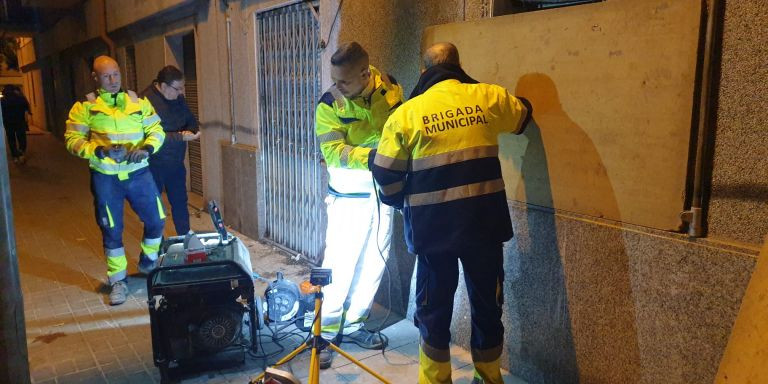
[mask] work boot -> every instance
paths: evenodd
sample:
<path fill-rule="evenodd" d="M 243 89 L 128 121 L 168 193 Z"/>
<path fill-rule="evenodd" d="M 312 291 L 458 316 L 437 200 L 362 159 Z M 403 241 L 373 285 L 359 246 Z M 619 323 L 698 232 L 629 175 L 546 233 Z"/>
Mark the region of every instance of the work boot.
<path fill-rule="evenodd" d="M 367 349 L 378 350 L 383 349 L 387 346 L 387 340 L 381 337 L 380 333 L 374 333 L 370 331 L 364 329 L 360 329 L 350 334 L 343 336 L 343 342 L 349 342 L 354 343 L 363 348 Z"/>
<path fill-rule="evenodd" d="M 156 260 L 151 260 L 142 252 L 139 257 L 138 269 L 141 274 L 147 275 L 156 268 Z"/>
<path fill-rule="evenodd" d="M 322 349 L 324 350 L 319 351 L 317 358 L 318 358 L 319 366 L 320 369 L 326 369 L 330 367 L 332 363 L 333 359 L 333 354 L 330 350 L 326 349 Z"/>
<path fill-rule="evenodd" d="M 128 288 L 125 280 L 121 280 L 116 282 L 111 285 L 111 291 L 109 295 L 110 303 L 112 305 L 118 305 L 122 304 L 126 301 L 128 292 Z"/>

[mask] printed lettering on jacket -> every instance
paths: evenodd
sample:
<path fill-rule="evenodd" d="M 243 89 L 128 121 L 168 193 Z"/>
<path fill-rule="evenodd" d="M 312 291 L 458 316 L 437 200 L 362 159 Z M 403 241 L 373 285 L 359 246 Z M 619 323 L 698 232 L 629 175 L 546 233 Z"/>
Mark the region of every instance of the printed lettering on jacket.
<path fill-rule="evenodd" d="M 469 127 L 477 125 L 487 125 L 488 121 L 482 109 L 479 105 L 473 106 L 465 106 L 429 114 L 422 116 L 422 121 L 424 125 L 424 130 L 427 135 L 431 135 L 453 129 L 458 128 Z"/>

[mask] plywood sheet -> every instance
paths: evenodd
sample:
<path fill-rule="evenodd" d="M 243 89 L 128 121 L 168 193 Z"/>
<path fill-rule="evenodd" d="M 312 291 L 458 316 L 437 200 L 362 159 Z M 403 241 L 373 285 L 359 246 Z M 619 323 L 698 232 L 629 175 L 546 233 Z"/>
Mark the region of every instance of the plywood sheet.
<path fill-rule="evenodd" d="M 424 32 L 423 47 L 442 41 L 453 42 L 459 48 L 463 68 L 479 81 L 501 84 L 519 96 L 527 97 L 534 105 L 534 122 L 522 136 L 503 136 L 501 154 L 508 197 L 514 200 L 666 230 L 676 230 L 680 225 L 679 213 L 683 209 L 690 137 L 701 6 L 700 0 L 608 0 L 603 2 L 430 27 Z"/>

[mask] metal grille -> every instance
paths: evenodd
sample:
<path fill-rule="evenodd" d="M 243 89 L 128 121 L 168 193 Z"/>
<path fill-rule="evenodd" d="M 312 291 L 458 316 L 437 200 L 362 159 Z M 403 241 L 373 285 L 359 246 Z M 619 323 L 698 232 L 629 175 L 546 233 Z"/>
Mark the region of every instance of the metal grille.
<path fill-rule="evenodd" d="M 182 37 L 183 64 L 185 76 L 185 98 L 188 105 L 195 118 L 199 121 L 198 83 L 196 73 L 196 57 L 194 32 L 191 32 Z M 190 190 L 203 196 L 203 176 L 201 146 L 200 140 L 196 140 L 188 142 L 188 154 L 190 181 Z"/>
<path fill-rule="evenodd" d="M 203 189 L 202 161 L 200 140 L 188 141 L 188 154 L 190 178 L 190 191 L 203 195 Z M 199 120 L 197 78 L 185 78 L 185 99 L 192 113 Z"/>
<path fill-rule="evenodd" d="M 320 259 L 324 240 L 322 220 L 324 204 L 325 188 L 322 184 L 320 161 L 321 157 L 314 132 L 314 109 L 320 94 L 320 66 L 319 27 L 308 2 L 296 4 L 257 14 L 258 25 L 260 102 L 260 131 L 263 189 L 266 204 L 266 238 L 300 254 L 312 263 L 317 263 Z"/>

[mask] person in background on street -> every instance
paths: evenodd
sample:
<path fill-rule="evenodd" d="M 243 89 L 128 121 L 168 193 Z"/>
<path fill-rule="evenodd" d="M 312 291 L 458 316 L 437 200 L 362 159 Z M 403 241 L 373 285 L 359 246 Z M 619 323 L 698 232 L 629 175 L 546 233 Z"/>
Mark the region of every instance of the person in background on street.
<path fill-rule="evenodd" d="M 159 192 L 165 191 L 171 206 L 171 213 L 177 235 L 186 235 L 190 230 L 185 160 L 187 148 L 187 141 L 198 140 L 201 134 L 198 128 L 198 122 L 186 103 L 184 96 L 185 82 L 183 73 L 177 68 L 169 65 L 163 68 L 158 72 L 157 77 L 140 95 L 149 100 L 157 114 L 161 119 L 166 138 L 163 147 L 149 157 L 149 167 Z"/>
<path fill-rule="evenodd" d="M 356 42 L 342 43 L 331 59 L 331 77 L 335 84 L 322 96 L 316 108 L 315 130 L 329 175 L 329 190 L 326 200 L 328 222 L 326 236 L 326 244 L 322 267 L 332 269 L 332 283 L 325 288 L 322 312 L 322 332 L 326 338 L 337 337 L 369 349 L 384 349 L 387 341 L 378 334 L 361 328 L 368 316 L 384 270 L 390 247 L 392 208 L 380 207 L 376 198 L 372 177 L 368 167 L 369 154 L 378 144 L 384 122 L 402 102 L 402 88 L 393 78 L 370 65 L 368 53 Z M 319 358 L 321 368 L 328 368 L 333 360 L 329 350 L 323 349 Z"/>
<path fill-rule="evenodd" d="M 2 96 L 0 99 L 2 110 L 2 117 L 9 149 L 14 163 L 22 164 L 26 161 L 25 154 L 27 146 L 27 133 L 28 128 L 27 119 L 27 115 L 31 116 L 30 106 L 26 98 L 19 87 L 15 85 L 8 84 L 3 87 Z"/>
<path fill-rule="evenodd" d="M 115 60 L 107 56 L 98 56 L 93 63 L 93 76 L 98 85 L 98 90 L 87 95 L 85 101 L 75 103 L 70 111 L 65 134 L 66 147 L 69 152 L 89 162 L 97 225 L 101 228 L 104 251 L 107 261 L 108 282 L 111 287 L 109 298 L 112 305 L 119 305 L 126 301 L 128 290 L 125 280 L 127 276 L 127 260 L 122 240 L 124 203 L 126 198 L 144 225 L 138 268 L 140 273 L 146 274 L 154 269 L 162 239 L 165 215 L 160 197 L 148 167 L 148 157 L 160 149 L 165 137 L 159 118 L 148 100 L 138 98 L 135 92 L 122 90 L 120 68 Z"/>
<path fill-rule="evenodd" d="M 406 242 L 411 252 L 417 255 L 416 309 L 414 321 L 420 332 L 419 383 L 451 383 L 450 328 L 459 273 L 458 260 L 462 263 L 471 309 L 471 352 L 475 370 L 474 383 L 501 384 L 500 359 L 503 348 L 503 326 L 501 321 L 503 297 L 503 245 L 513 234 L 498 154 L 498 134 L 503 133 L 522 134 L 532 109 L 527 101 L 509 94 L 507 90 L 497 85 L 479 83 L 466 74 L 460 65 L 458 50 L 451 43 L 439 43 L 429 48 L 423 58 L 424 70 L 409 100 L 394 112 L 386 123 L 377 150 L 369 162 L 382 202 L 403 210 Z"/>

